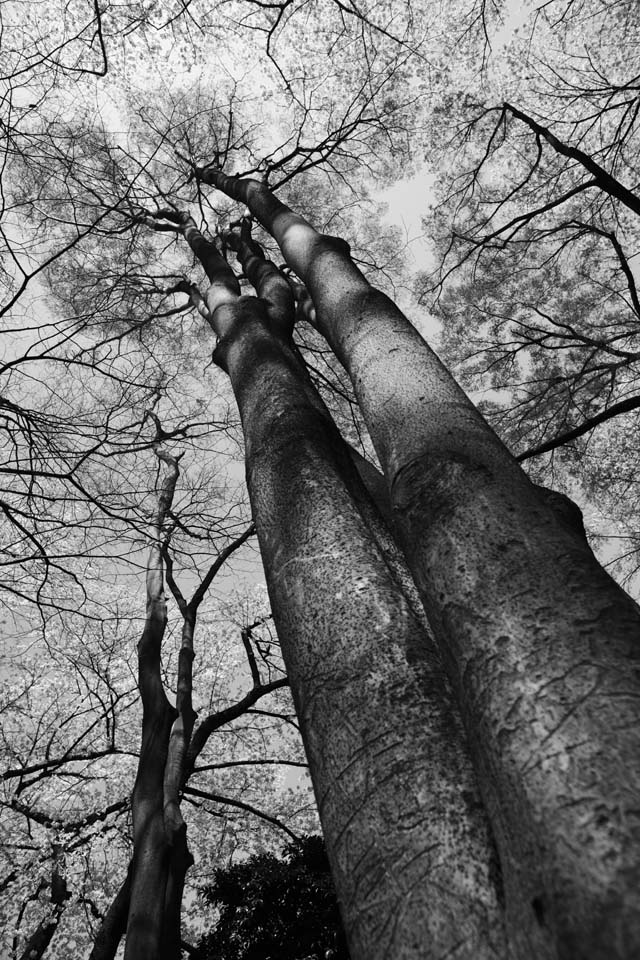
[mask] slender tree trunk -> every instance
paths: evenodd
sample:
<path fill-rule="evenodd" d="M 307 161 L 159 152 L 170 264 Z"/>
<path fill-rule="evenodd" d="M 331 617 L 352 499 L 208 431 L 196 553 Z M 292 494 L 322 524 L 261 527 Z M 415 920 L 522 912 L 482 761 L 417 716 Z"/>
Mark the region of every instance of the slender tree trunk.
<path fill-rule="evenodd" d="M 50 901 L 53 907 L 51 914 L 40 922 L 34 932 L 28 939 L 20 956 L 20 960 L 41 960 L 44 956 L 57 929 L 63 914 L 67 901 L 71 895 L 68 889 L 64 872 L 64 857 L 61 844 L 54 844 L 51 880 L 51 888 Z"/>
<path fill-rule="evenodd" d="M 134 834 L 134 853 L 126 879 L 103 920 L 91 954 L 91 960 L 112 960 L 126 929 L 125 957 L 146 960 L 179 960 L 184 943 L 181 939 L 181 912 L 186 873 L 193 861 L 187 844 L 186 827 L 180 810 L 181 793 L 211 732 L 240 715 L 263 696 L 287 683 L 286 677 L 263 685 L 253 664 L 254 686 L 250 693 L 235 704 L 206 718 L 194 734 L 196 716 L 192 702 L 192 668 L 194 657 L 194 635 L 199 607 L 222 564 L 255 532 L 251 526 L 219 553 L 188 603 L 173 577 L 173 566 L 163 529 L 173 501 L 180 457 L 172 457 L 156 447 L 157 457 L 168 466 L 160 489 L 147 570 L 147 608 L 145 626 L 138 647 L 138 683 L 143 707 L 142 744 L 132 803 Z M 184 620 L 178 662 L 176 708 L 171 707 L 161 677 L 161 653 L 166 624 L 165 576 Z"/>
<path fill-rule="evenodd" d="M 181 819 L 180 824 L 172 829 L 169 838 L 169 851 L 167 880 L 165 891 L 162 958 L 180 960 L 181 954 L 181 926 L 182 904 L 186 874 L 189 868 L 193 863 L 193 858 L 187 844 L 187 830 L 186 823 Z"/>
<path fill-rule="evenodd" d="M 502 917 L 499 871 L 451 691 L 435 647 L 410 607 L 369 527 L 373 506 L 361 484 L 344 442 L 303 370 L 288 336 L 287 295 L 261 264 L 251 264 L 245 250 L 243 266 L 261 296 L 260 300 L 223 293 L 218 282 L 206 296 L 219 342 L 214 358 L 228 371 L 239 406 L 246 443 L 247 480 L 276 624 L 300 722 L 338 895 L 354 960 L 456 956 L 475 960 L 507 957 Z M 209 260 L 208 276 L 217 275 Z"/>
<path fill-rule="evenodd" d="M 200 177 L 242 201 L 276 239 L 288 263 L 303 280 L 315 304 L 317 325 L 350 375 L 386 477 L 398 535 L 437 636 L 457 694 L 498 845 L 505 882 L 510 928 L 522 957 L 606 960 L 640 957 L 640 817 L 637 810 L 640 791 L 640 611 L 598 564 L 580 532 L 563 522 L 523 472 L 424 341 L 390 300 L 367 283 L 339 242 L 322 235 L 277 200 L 260 182 L 234 179 L 208 169 Z"/>
<path fill-rule="evenodd" d="M 126 930 L 131 887 L 132 864 L 130 864 L 124 881 L 104 916 L 95 938 L 88 960 L 113 960 L 121 940 Z"/>
<path fill-rule="evenodd" d="M 56 904 L 51 915 L 46 919 L 40 922 L 34 932 L 29 938 L 25 945 L 24 949 L 20 956 L 20 960 L 42 960 L 57 929 L 65 906 Z"/>
<path fill-rule="evenodd" d="M 162 526 L 171 503 L 178 473 L 176 460 L 158 454 L 168 462 L 169 469 L 160 494 L 154 533 L 155 539 L 150 551 L 147 573 L 147 612 L 144 630 L 138 647 L 139 685 L 143 707 L 142 740 L 139 764 L 132 800 L 134 843 L 133 867 L 124 960 L 156 960 L 161 957 L 170 960 L 178 960 L 180 951 L 172 956 L 166 952 L 165 900 L 170 863 L 170 846 L 164 819 L 164 781 L 170 736 L 176 712 L 167 699 L 160 672 L 162 642 L 166 625 L 166 613 L 161 542 Z"/>
<path fill-rule="evenodd" d="M 178 680 L 176 704 L 177 715 L 172 726 L 165 769 L 163 788 L 164 806 L 164 824 L 169 846 L 169 864 L 164 909 L 164 947 L 167 957 L 180 958 L 180 924 L 182 900 L 186 872 L 193 863 L 193 858 L 188 849 L 186 835 L 186 826 L 180 810 L 180 793 L 187 754 L 196 717 L 192 704 L 192 667 L 194 656 L 193 640 L 195 627 L 196 610 L 187 610 L 184 618 L 178 664 Z"/>

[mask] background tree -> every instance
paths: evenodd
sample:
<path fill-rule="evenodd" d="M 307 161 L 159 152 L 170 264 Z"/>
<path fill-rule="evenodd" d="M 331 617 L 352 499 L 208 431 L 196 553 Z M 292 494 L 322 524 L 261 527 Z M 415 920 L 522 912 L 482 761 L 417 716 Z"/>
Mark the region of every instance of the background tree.
<path fill-rule="evenodd" d="M 347 948 L 324 844 L 320 836 L 306 836 L 288 847 L 283 858 L 269 854 L 255 855 L 226 869 L 216 869 L 213 884 L 205 890 L 205 895 L 221 912 L 214 931 L 203 940 L 199 948 L 204 959 L 215 958 L 222 960 L 267 960 L 271 957 L 292 960 L 311 957 L 315 960 L 349 960 Z"/>
<path fill-rule="evenodd" d="M 502 64 L 489 65 L 477 95 L 458 98 L 455 107 L 458 132 L 443 149 L 443 158 L 454 144 L 461 163 L 453 177 L 442 171 L 449 190 L 436 216 L 442 240 L 440 276 L 423 284 L 424 299 L 436 293 L 445 351 L 470 389 L 482 391 L 484 411 L 535 476 L 586 499 L 589 531 L 610 538 L 602 547 L 604 557 L 627 556 L 619 570 L 628 576 L 636 569 L 634 537 L 636 503 L 627 437 L 635 431 L 638 403 L 636 367 L 638 306 L 634 261 L 637 250 L 637 89 L 635 45 L 639 22 L 630 6 L 618 3 L 606 11 L 597 4 L 544 4 L 502 42 Z M 614 541 L 622 537 L 628 542 L 621 548 Z"/>
<path fill-rule="evenodd" d="M 96 935 L 95 957 L 113 955 L 126 920 L 129 896 L 115 897 L 131 856 L 129 820 L 138 746 L 139 710 L 132 653 L 140 616 L 138 597 L 127 597 L 119 588 L 112 621 L 105 621 L 106 602 L 92 612 L 65 618 L 65 644 L 50 626 L 48 657 L 36 646 L 6 682 L 2 730 L 8 766 L 4 774 L 5 788 L 3 828 L 6 869 L 3 885 L 6 932 L 17 951 L 45 906 L 38 879 L 47 868 L 49 845 L 64 850 L 69 890 L 48 936 L 56 935 L 51 948 L 61 951 L 78 948 Z M 261 607 L 246 603 L 233 614 L 233 603 L 210 605 L 201 630 L 209 636 L 207 657 L 195 675 L 201 684 L 192 701 L 201 714 L 189 752 L 173 764 L 174 777 L 179 775 L 197 837 L 206 828 L 210 842 L 217 833 L 219 863 L 233 855 L 240 829 L 233 825 L 234 815 L 258 817 L 266 829 L 245 828 L 244 849 L 276 831 L 289 838 L 294 832 L 282 822 L 297 814 L 305 821 L 304 783 L 297 792 L 277 791 L 269 811 L 263 809 L 278 783 L 278 764 L 287 763 L 295 770 L 303 768 L 288 703 L 268 698 L 257 715 L 246 714 L 267 693 L 281 689 L 284 683 L 267 612 L 250 621 L 246 618 Z M 221 566 L 247 538 L 250 528 L 216 558 L 190 604 L 183 601 L 182 653 L 170 628 L 162 655 L 162 678 L 169 691 L 179 688 L 178 702 L 184 702 L 187 685 L 184 674 L 185 636 L 192 637 L 198 609 Z M 181 600 L 179 570 L 165 545 L 172 589 Z M 195 892 L 209 865 L 202 857 L 189 882 Z M 142 659 L 139 684 L 148 683 L 149 665 Z M 212 812 L 219 817 L 219 828 L 204 827 Z M 241 627 L 243 654 L 232 651 Z"/>

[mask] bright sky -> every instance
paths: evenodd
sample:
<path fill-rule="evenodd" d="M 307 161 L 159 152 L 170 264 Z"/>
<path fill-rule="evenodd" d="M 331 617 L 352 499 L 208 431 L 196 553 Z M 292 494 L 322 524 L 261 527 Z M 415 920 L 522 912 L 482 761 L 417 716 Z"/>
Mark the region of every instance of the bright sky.
<path fill-rule="evenodd" d="M 412 265 L 423 269 L 429 268 L 432 258 L 432 250 L 428 238 L 424 232 L 422 221 L 433 195 L 433 176 L 423 168 L 410 178 L 398 181 L 380 195 L 380 199 L 388 204 L 388 210 L 384 220 L 389 224 L 400 228 L 405 235 L 409 244 L 408 251 L 414 262 Z"/>

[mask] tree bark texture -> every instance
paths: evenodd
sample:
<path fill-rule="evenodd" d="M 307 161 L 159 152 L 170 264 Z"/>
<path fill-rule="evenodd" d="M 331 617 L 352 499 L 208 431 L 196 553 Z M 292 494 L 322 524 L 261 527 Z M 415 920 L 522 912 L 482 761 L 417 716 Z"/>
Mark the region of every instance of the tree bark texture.
<path fill-rule="evenodd" d="M 241 415 L 246 445 L 247 480 L 277 629 L 302 730 L 329 855 L 353 960 L 438 957 L 504 958 L 507 954 L 500 901 L 501 885 L 491 838 L 449 684 L 434 644 L 413 612 L 372 533 L 367 518 L 375 509 L 362 486 L 344 442 L 305 373 L 288 337 L 291 321 L 280 311 L 283 302 L 273 289 L 268 296 L 216 299 L 211 319 L 220 340 L 214 357 L 229 373 Z M 264 271 L 250 278 L 264 294 Z"/>
<path fill-rule="evenodd" d="M 422 338 L 390 300 L 366 281 L 340 243 L 319 233 L 270 194 L 263 184 L 207 170 L 200 177 L 241 201 L 277 240 L 286 261 L 306 285 L 315 305 L 317 326 L 349 373 L 385 474 L 398 535 L 433 626 L 456 692 L 500 853 L 511 935 L 518 956 L 570 960 L 630 960 L 640 955 L 640 682 L 640 611 L 598 564 L 580 532 L 561 520 L 539 490 L 532 484 Z"/>

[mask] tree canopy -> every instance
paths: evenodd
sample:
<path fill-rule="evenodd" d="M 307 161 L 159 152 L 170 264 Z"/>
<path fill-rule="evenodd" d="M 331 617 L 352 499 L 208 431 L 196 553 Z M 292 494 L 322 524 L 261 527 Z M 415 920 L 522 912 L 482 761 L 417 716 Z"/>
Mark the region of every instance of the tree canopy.
<path fill-rule="evenodd" d="M 218 957 L 222 960 L 264 960 L 271 957 L 292 960 L 311 957 L 321 960 L 348 960 L 348 954 L 327 858 L 321 836 L 302 837 L 298 843 L 290 845 L 282 859 L 268 853 L 254 856 L 227 869 L 216 869 L 213 883 L 204 893 L 220 910 L 220 918 L 214 931 L 205 939 L 200 948 L 205 959 Z"/>
<path fill-rule="evenodd" d="M 443 157 L 454 147 L 459 164 L 439 167 L 440 270 L 420 284 L 421 296 L 433 304 L 443 323 L 444 349 L 468 387 L 484 392 L 483 409 L 531 472 L 579 497 L 588 511 L 590 535 L 604 538 L 603 553 L 610 562 L 619 556 L 618 573 L 631 578 L 636 568 L 634 485 L 629 472 L 628 437 L 635 432 L 637 403 L 635 330 L 638 310 L 635 259 L 637 252 L 637 18 L 630 4 L 553 3 L 531 8 L 492 67 L 501 76 L 497 92 L 491 77 L 478 94 L 450 97 L 455 116 Z"/>
<path fill-rule="evenodd" d="M 374 286 L 395 299 L 442 356 L 535 483 L 567 494 L 580 505 L 591 544 L 634 594 L 638 564 L 636 434 L 640 405 L 638 386 L 637 184 L 638 18 L 635 3 L 594 0 L 441 3 L 256 0 L 59 4 L 2 4 L 0 259 L 2 350 L 0 370 L 0 496 L 2 637 L 6 652 L 0 701 L 3 757 L 1 914 L 7 928 L 2 948 L 11 956 L 115 955 L 131 885 L 136 814 L 157 722 L 167 734 L 157 792 L 178 837 L 188 820 L 189 849 L 182 850 L 183 949 L 188 955 L 211 920 L 211 872 L 261 870 L 292 838 L 317 827 L 296 716 L 263 581 L 244 472 L 246 436 L 226 369 L 224 328 L 214 322 L 233 301 L 295 306 L 294 353 L 371 487 L 382 482 L 361 398 L 316 316 L 316 305 L 283 244 L 248 203 L 245 183 L 260 183 L 350 257 Z M 376 528 L 377 543 L 421 630 L 431 630 L 394 538 Z M 403 189 L 427 240 L 418 242 L 387 200 Z M 479 803 L 471 786 L 462 790 L 469 810 Z M 390 513 L 386 492 L 375 508 Z"/>

